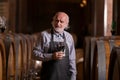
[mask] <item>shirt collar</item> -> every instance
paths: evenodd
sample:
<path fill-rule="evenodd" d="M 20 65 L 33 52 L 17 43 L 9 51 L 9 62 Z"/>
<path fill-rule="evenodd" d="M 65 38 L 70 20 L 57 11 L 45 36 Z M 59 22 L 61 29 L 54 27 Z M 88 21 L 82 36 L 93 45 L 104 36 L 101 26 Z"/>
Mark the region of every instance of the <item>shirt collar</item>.
<path fill-rule="evenodd" d="M 59 37 L 59 36 L 64 38 L 64 31 L 61 33 L 59 33 L 54 30 L 53 29 L 53 34 L 54 34 Z"/>

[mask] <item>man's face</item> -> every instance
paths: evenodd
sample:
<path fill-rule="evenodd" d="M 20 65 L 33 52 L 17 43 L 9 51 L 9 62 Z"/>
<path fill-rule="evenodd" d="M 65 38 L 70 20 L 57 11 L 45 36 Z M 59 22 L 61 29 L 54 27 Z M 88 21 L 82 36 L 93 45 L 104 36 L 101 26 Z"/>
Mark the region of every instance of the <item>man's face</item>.
<path fill-rule="evenodd" d="M 67 15 L 63 13 L 59 13 L 59 15 L 58 13 L 53 21 L 53 27 L 55 30 L 56 31 L 60 33 L 64 31 L 64 30 L 68 25 L 68 19 Z"/>

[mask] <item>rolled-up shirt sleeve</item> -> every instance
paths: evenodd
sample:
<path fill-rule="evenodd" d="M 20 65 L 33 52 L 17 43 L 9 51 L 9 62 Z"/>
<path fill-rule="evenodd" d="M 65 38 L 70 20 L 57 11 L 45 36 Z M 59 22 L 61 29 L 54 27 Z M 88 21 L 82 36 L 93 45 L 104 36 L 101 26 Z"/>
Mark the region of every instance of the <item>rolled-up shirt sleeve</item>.
<path fill-rule="evenodd" d="M 44 45 L 47 44 L 44 42 L 46 41 L 42 39 L 44 39 L 43 36 L 40 35 L 36 43 L 34 48 L 33 49 L 32 58 L 36 60 L 45 61 L 53 60 L 52 59 L 52 53 L 47 53 L 46 54 Z"/>

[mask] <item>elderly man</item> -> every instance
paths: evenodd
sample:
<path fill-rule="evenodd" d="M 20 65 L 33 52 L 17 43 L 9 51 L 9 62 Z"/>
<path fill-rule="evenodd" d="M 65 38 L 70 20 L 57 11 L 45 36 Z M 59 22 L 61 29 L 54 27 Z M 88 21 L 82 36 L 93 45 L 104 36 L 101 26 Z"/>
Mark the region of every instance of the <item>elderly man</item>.
<path fill-rule="evenodd" d="M 41 80 L 76 80 L 76 64 L 75 60 L 76 56 L 75 53 L 74 42 L 71 34 L 64 30 L 68 28 L 69 20 L 69 16 L 64 12 L 57 12 L 53 18 L 52 24 L 52 28 L 41 32 L 35 46 L 33 50 L 33 55 L 34 59 L 41 60 L 43 62 L 42 65 L 41 73 L 40 74 Z"/>

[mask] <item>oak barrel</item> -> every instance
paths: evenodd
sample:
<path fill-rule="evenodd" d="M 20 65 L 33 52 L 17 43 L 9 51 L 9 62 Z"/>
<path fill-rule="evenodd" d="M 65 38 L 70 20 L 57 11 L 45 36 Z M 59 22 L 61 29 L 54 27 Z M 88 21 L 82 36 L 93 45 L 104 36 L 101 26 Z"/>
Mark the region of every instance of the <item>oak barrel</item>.
<path fill-rule="evenodd" d="M 33 62 L 31 56 L 32 58 L 31 53 L 32 55 L 32 51 L 34 44 L 34 37 L 30 36 L 32 35 L 25 34 L 27 35 L 23 34 L 18 34 L 20 35 L 22 39 L 23 51 L 24 55 L 23 56 L 23 68 L 24 74 L 23 72 L 24 78 L 25 79 L 29 79 L 30 77 L 28 76 L 31 76 L 31 70 L 34 68 L 31 68 L 35 65 L 33 63 L 36 63 L 34 62 Z"/>
<path fill-rule="evenodd" d="M 120 46 L 116 46 L 114 47 L 113 47 L 110 57 L 109 71 L 108 80 L 120 80 Z"/>
<path fill-rule="evenodd" d="M 14 48 L 14 44 L 12 42 L 13 39 L 7 35 L 3 35 L 5 36 L 4 41 L 6 53 L 6 70 L 7 80 L 11 80 L 9 79 L 15 80 L 15 53 L 13 52 L 15 52 Z"/>
<path fill-rule="evenodd" d="M 22 79 L 23 79 L 27 80 L 28 76 L 27 73 L 28 75 L 28 60 L 26 59 L 28 59 L 27 55 L 28 57 L 27 46 L 28 48 L 25 37 L 24 36 L 26 35 L 22 34 L 18 34 L 20 39 L 21 48 L 22 54 L 21 52 L 22 56 Z"/>
<path fill-rule="evenodd" d="M 12 33 L 7 33 L 9 34 L 5 34 L 4 42 L 6 51 L 6 56 L 7 54 L 6 58 L 6 62 L 7 68 L 6 67 L 7 73 L 6 71 L 7 75 L 7 80 L 11 80 L 9 79 L 16 80 L 21 80 L 22 78 L 22 44 L 21 46 L 19 35 Z"/>
<path fill-rule="evenodd" d="M 117 45 L 120 45 L 120 38 L 119 36 L 115 36 L 113 37 L 91 37 L 87 38 L 86 48 L 87 50 L 84 57 L 85 58 L 84 69 L 84 74 L 85 76 L 83 77 L 86 77 L 86 75 L 91 78 L 87 79 L 90 80 L 108 80 L 108 72 L 109 64 L 110 54 L 113 47 Z M 87 74 L 85 71 L 87 71 L 88 70 Z"/>
<path fill-rule="evenodd" d="M 2 39 L 0 39 L 0 80 L 6 80 L 6 59 L 5 48 L 4 43 Z"/>

